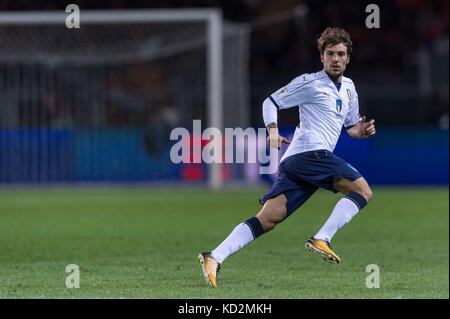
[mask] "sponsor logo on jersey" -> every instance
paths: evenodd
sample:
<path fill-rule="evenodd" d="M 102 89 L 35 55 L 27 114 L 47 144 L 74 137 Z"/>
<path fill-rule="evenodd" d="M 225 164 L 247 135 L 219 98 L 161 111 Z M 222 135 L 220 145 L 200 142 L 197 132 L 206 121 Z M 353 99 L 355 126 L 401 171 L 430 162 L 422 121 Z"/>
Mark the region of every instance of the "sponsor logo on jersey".
<path fill-rule="evenodd" d="M 347 91 L 346 89 L 349 100 L 351 100 L 351 92 L 348 88 Z"/>

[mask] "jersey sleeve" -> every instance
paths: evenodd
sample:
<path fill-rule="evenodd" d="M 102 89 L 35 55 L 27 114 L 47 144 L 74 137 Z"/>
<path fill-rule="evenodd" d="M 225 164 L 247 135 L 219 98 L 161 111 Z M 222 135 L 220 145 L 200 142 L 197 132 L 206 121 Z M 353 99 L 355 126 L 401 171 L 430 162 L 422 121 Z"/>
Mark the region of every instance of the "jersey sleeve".
<path fill-rule="evenodd" d="M 350 101 L 349 111 L 347 115 L 344 123 L 344 127 L 347 129 L 351 128 L 353 126 L 358 123 L 361 119 L 361 117 L 359 113 L 359 105 L 358 96 L 356 90 L 352 90 L 353 95 Z"/>
<path fill-rule="evenodd" d="M 273 101 L 272 103 L 268 97 L 263 103 L 262 111 L 263 119 L 265 126 L 272 123 L 277 123 L 277 109 L 273 103 Z"/>
<path fill-rule="evenodd" d="M 306 103 L 310 100 L 310 90 L 311 86 L 310 84 L 312 79 L 306 73 L 294 79 L 288 84 L 275 92 L 269 96 L 270 101 L 279 109 L 285 109 L 300 105 Z"/>

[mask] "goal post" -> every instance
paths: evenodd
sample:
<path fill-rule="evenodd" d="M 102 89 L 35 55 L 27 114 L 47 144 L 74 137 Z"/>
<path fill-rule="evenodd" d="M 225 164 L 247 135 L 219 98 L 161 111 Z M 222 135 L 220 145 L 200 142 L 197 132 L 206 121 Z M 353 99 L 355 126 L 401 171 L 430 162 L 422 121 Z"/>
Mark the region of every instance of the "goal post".
<path fill-rule="evenodd" d="M 206 100 L 207 126 L 224 130 L 224 114 L 223 105 L 224 101 L 223 84 L 223 54 L 224 50 L 223 43 L 224 30 L 221 10 L 216 8 L 202 8 L 200 9 L 154 9 L 132 10 L 80 10 L 80 28 L 89 25 L 102 25 L 171 24 L 196 23 L 204 23 L 206 27 L 205 39 L 206 43 Z M 98 58 L 94 55 L 81 58 L 73 58 L 69 52 L 67 56 L 61 55 L 55 55 L 53 61 L 45 61 L 49 59 L 45 54 L 39 53 L 34 56 L 28 52 L 17 52 L 5 50 L 0 56 L 0 63 L 4 63 L 6 71 L 8 63 L 20 63 L 29 64 L 34 62 L 39 63 L 57 64 L 61 61 L 75 61 L 75 64 L 94 64 L 101 59 L 106 63 L 112 63 L 119 58 L 130 63 L 130 59 L 146 58 L 145 53 L 128 53 L 120 52 L 111 56 L 102 56 Z M 0 13 L 0 39 L 2 34 L 1 27 L 29 27 L 56 26 L 61 29 L 65 27 L 66 19 L 69 14 L 63 11 L 46 11 L 44 12 L 6 12 Z M 219 164 L 209 164 L 208 184 L 213 188 L 218 188 L 222 186 L 221 168 Z M 167 47 L 168 52 L 178 50 L 175 42 Z M 2 82 L 5 86 L 9 80 L 5 74 Z M 29 74 L 32 78 L 32 72 L 21 70 L 22 74 Z M 66 30 L 67 34 L 79 31 L 75 30 Z M 8 46 L 4 39 L 2 46 Z M 9 30 L 3 30 L 3 34 Z M 1 86 L 2 80 L 0 80 L 0 90 Z"/>

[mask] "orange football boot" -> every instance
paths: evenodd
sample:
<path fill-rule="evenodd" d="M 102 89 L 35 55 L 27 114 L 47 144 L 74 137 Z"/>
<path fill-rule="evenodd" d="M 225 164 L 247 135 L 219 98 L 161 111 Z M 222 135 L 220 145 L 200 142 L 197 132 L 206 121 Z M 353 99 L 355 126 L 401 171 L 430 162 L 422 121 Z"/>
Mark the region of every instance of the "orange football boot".
<path fill-rule="evenodd" d="M 210 252 L 204 252 L 198 255 L 197 261 L 200 263 L 204 274 L 205 279 L 209 285 L 215 288 L 217 288 L 216 278 L 220 269 L 220 263 L 218 262 L 212 257 Z"/>
<path fill-rule="evenodd" d="M 340 263 L 341 259 L 341 258 L 334 253 L 331 248 L 329 244 L 329 242 L 311 237 L 305 244 L 306 250 L 310 252 L 316 252 L 320 254 L 321 254 L 322 258 L 327 261 L 331 263 Z"/>

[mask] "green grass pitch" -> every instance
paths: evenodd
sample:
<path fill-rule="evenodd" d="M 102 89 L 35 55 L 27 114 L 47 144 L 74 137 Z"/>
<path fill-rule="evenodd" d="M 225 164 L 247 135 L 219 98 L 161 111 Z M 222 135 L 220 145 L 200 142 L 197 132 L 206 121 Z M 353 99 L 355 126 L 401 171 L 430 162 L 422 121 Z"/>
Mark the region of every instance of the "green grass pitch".
<path fill-rule="evenodd" d="M 225 261 L 218 277 L 218 289 L 208 288 L 196 259 L 198 253 L 214 249 L 232 230 L 238 223 L 256 214 L 261 207 L 257 201 L 264 193 L 266 189 L 213 191 L 200 189 L 113 188 L 109 189 L 56 189 L 0 190 L 0 298 L 268 298 L 273 299 L 302 298 L 449 298 L 449 188 L 374 188 L 374 200 L 348 224 L 337 233 L 330 244 L 343 260 L 340 264 L 330 264 L 322 260 L 320 256 L 305 251 L 304 242 L 320 228 L 341 196 L 327 191 L 319 191 L 295 213 L 269 233 L 265 234 Z M 366 288 L 366 267 L 369 263 L 378 265 L 380 272 L 380 288 Z M 80 288 L 66 289 L 67 264 L 77 264 L 80 269 Z"/>

